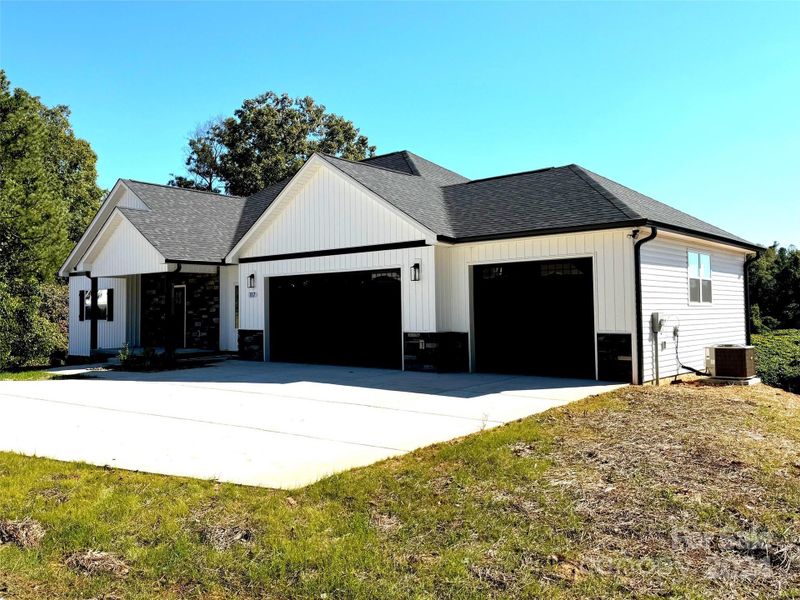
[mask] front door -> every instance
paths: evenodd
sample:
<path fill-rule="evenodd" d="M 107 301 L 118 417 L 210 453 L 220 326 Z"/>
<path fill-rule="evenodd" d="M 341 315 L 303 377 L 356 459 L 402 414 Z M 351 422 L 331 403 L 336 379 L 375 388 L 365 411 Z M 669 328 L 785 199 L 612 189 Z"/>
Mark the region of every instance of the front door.
<path fill-rule="evenodd" d="M 186 285 L 174 285 L 172 295 L 174 320 L 172 324 L 174 335 L 173 340 L 176 348 L 186 348 Z"/>

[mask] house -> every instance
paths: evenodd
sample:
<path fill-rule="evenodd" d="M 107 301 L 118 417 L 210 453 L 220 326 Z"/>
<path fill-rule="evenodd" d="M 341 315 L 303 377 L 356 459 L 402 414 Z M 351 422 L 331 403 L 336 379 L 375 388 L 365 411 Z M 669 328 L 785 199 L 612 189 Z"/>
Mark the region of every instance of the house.
<path fill-rule="evenodd" d="M 706 345 L 748 342 L 745 265 L 758 246 L 574 164 L 472 181 L 406 150 L 355 162 L 315 153 L 296 174 L 249 197 L 233 197 L 120 179 L 59 272 L 70 280 L 70 355 L 86 356 L 97 350 L 123 346 L 194 348 L 236 352 L 253 360 L 306 362 L 411 369 L 492 371 L 644 382 L 686 371 L 678 363 L 702 369 Z M 651 329 L 653 312 L 663 326 L 658 337 Z"/>

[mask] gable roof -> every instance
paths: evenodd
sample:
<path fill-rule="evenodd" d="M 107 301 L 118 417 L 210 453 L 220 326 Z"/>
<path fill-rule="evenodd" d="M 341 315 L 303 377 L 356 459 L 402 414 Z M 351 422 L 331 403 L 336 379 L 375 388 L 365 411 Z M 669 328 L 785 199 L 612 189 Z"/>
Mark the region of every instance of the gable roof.
<path fill-rule="evenodd" d="M 209 192 L 147 183 L 131 180 L 122 180 L 146 205 L 149 210 L 118 207 L 118 209 L 167 260 L 220 263 L 235 244 L 249 229 L 266 207 L 268 199 L 262 194 L 249 197 L 226 196 Z"/>
<path fill-rule="evenodd" d="M 575 164 L 475 180 L 471 180 L 406 150 L 374 157 L 358 162 L 321 154 L 316 156 L 375 194 L 444 241 L 452 243 L 528 236 L 570 231 L 584 231 L 615 227 L 656 226 L 753 250 L 760 248 L 746 240 Z M 245 198 L 129 180 L 121 180 L 148 208 L 116 207 L 168 261 L 222 263 L 294 178 L 289 177 Z M 61 270 L 65 270 L 77 251 L 77 246 Z"/>

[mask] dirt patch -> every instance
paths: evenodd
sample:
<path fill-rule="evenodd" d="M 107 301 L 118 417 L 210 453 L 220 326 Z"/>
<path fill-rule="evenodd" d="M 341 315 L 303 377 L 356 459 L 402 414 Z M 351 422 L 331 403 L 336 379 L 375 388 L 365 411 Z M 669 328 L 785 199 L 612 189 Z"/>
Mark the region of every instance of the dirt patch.
<path fill-rule="evenodd" d="M 65 560 L 65 565 L 72 570 L 82 574 L 91 576 L 100 575 L 110 575 L 120 578 L 125 576 L 131 571 L 126 562 L 114 554 L 106 552 L 94 550 L 87 550 L 72 553 Z"/>
<path fill-rule="evenodd" d="M 20 520 L 0 520 L 0 544 L 4 544 L 8 543 L 17 545 L 21 548 L 32 548 L 37 547 L 45 536 L 45 529 L 38 521 L 28 518 Z"/>

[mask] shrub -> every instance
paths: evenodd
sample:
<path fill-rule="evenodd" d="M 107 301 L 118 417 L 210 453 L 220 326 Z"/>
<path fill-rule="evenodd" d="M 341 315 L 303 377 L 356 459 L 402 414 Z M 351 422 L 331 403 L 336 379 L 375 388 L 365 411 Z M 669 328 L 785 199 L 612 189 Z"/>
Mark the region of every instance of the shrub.
<path fill-rule="evenodd" d="M 52 320 L 59 311 L 56 307 L 64 301 L 59 299 L 62 292 L 56 285 L 48 285 L 41 288 L 30 286 L 23 289 L 22 293 L 12 294 L 4 282 L 0 282 L 0 370 L 48 364 L 52 355 L 66 352 L 67 340 L 65 323 Z"/>
<path fill-rule="evenodd" d="M 800 393 L 800 329 L 789 329 L 762 333 L 753 335 L 753 343 L 756 349 L 756 356 L 758 372 L 764 382 L 770 385 L 781 387 L 791 392 Z"/>

